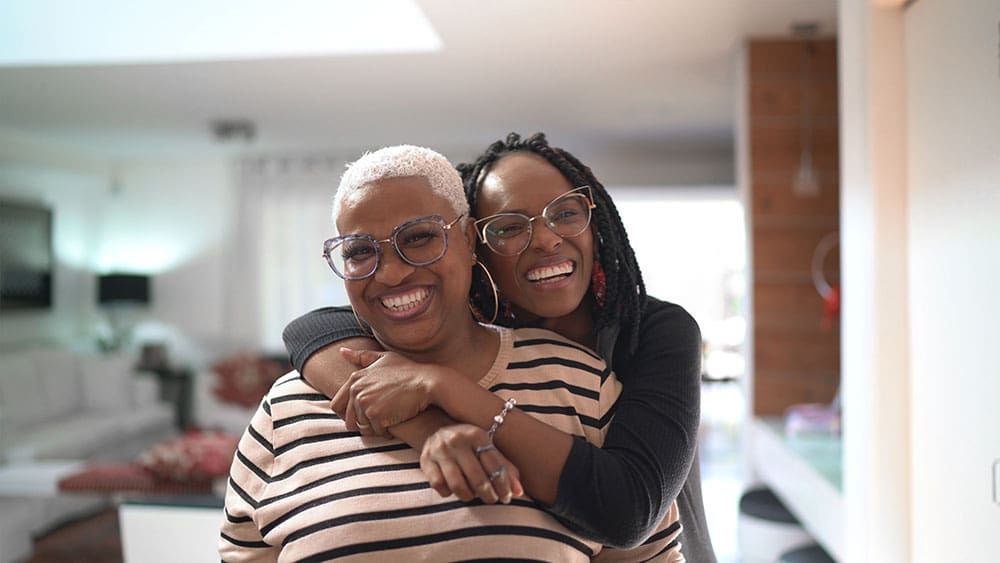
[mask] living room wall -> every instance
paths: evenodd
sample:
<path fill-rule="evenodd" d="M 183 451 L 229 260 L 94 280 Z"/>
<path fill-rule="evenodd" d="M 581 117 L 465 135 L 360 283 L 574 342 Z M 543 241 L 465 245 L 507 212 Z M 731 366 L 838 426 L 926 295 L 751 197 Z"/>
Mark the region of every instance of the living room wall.
<path fill-rule="evenodd" d="M 76 343 L 95 319 L 94 282 L 91 267 L 93 248 L 97 244 L 100 207 L 98 197 L 104 182 L 98 167 L 91 169 L 70 165 L 40 161 L 39 162 L 0 160 L 0 196 L 45 204 L 54 210 L 53 243 L 56 260 L 54 275 L 53 304 L 51 309 L 39 312 L 7 311 L 0 312 L 0 347 L 23 345 L 45 342 Z"/>
<path fill-rule="evenodd" d="M 101 218 L 101 234 L 94 265 L 97 272 L 123 271 L 145 273 L 151 276 L 151 305 L 137 321 L 136 340 L 164 341 L 176 362 L 199 363 L 216 355 L 213 348 L 225 353 L 231 345 L 225 341 L 226 327 L 226 288 L 238 281 L 236 264 L 227 252 L 235 220 L 235 191 L 229 159 L 223 156 L 192 156 L 194 157 L 134 160 L 116 167 Z"/>
<path fill-rule="evenodd" d="M 226 252 L 235 214 L 229 160 L 224 156 L 192 156 L 131 161 L 117 165 L 4 134 L 0 136 L 0 195 L 45 203 L 54 210 L 54 252 L 56 261 L 53 307 L 45 311 L 3 312 L 0 318 L 0 346 L 6 349 L 54 343 L 86 349 L 95 347 L 98 336 L 107 330 L 107 316 L 96 304 L 96 275 L 113 271 L 149 274 L 152 278 L 152 303 L 148 309 L 127 312 L 126 322 L 135 323 L 137 339 L 164 340 L 185 361 L 199 362 L 211 347 L 221 347 L 225 331 L 224 292 L 228 282 Z"/>

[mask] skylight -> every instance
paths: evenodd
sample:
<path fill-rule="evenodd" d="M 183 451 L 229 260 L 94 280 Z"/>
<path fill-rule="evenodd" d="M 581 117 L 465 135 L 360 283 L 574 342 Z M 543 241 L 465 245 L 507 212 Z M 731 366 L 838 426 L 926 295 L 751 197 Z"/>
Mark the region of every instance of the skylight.
<path fill-rule="evenodd" d="M 442 42 L 414 0 L 140 0 L 21 0 L 5 3 L 0 12 L 0 66 L 25 66 L 163 63 L 294 57 L 395 53 L 436 51 Z"/>

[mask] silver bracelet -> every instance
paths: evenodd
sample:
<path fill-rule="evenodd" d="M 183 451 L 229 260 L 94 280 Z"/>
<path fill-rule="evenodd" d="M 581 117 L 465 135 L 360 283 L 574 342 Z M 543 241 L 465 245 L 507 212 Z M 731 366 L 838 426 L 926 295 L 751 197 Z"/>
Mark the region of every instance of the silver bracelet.
<path fill-rule="evenodd" d="M 493 417 L 493 422 L 487 433 L 490 440 L 492 443 L 495 432 L 504 421 L 507 414 L 513 409 L 517 402 L 514 398 L 508 398 L 499 414 Z"/>

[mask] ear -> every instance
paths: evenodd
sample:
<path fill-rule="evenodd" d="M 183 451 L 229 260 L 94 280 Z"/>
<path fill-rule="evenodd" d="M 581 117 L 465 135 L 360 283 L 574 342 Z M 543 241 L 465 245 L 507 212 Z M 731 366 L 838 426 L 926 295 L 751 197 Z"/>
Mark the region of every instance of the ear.
<path fill-rule="evenodd" d="M 473 218 L 467 217 L 462 221 L 465 221 L 463 232 L 468 247 L 471 254 L 475 255 L 477 248 L 477 236 L 475 223 Z"/>

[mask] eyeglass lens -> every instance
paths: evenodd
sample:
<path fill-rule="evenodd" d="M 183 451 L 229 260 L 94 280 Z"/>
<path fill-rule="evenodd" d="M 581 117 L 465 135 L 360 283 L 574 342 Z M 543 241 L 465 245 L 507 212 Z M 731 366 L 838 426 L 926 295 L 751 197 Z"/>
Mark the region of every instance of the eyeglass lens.
<path fill-rule="evenodd" d="M 540 217 L 544 219 L 546 226 L 561 237 L 566 238 L 574 237 L 582 233 L 588 226 L 591 216 L 589 201 L 584 193 L 571 193 L 560 197 L 545 207 L 541 215 L 533 218 L 517 213 L 504 213 L 496 216 L 485 224 L 483 228 L 486 242 L 490 248 L 499 254 L 512 256 L 523 252 L 530 244 L 532 228 L 531 222 Z"/>
<path fill-rule="evenodd" d="M 444 225 L 439 221 L 427 219 L 405 225 L 395 231 L 391 240 L 393 246 L 402 259 L 413 266 L 421 266 L 430 264 L 441 258 L 446 250 L 446 235 Z M 379 265 L 380 257 L 379 243 L 388 241 L 376 241 L 368 235 L 339 239 L 326 249 L 325 254 L 332 268 L 345 279 L 361 279 L 373 274 Z"/>

